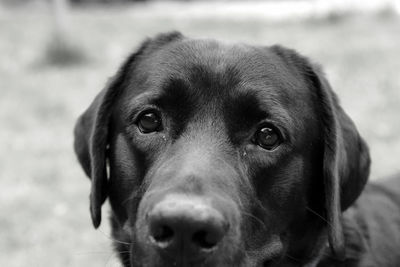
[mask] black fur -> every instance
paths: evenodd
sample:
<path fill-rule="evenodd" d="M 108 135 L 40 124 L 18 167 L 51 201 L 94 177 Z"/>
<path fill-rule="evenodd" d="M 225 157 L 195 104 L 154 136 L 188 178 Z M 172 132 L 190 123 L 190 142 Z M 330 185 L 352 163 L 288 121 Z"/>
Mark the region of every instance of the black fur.
<path fill-rule="evenodd" d="M 341 108 L 337 98 L 319 67 L 294 51 L 280 46 L 262 47 L 222 44 L 212 40 L 193 40 L 175 32 L 158 36 L 144 42 L 137 52 L 129 57 L 107 87 L 96 98 L 89 108 L 79 119 L 75 128 L 75 151 L 85 172 L 92 180 L 91 199 L 91 214 L 94 226 L 98 227 L 101 221 L 101 207 L 108 196 L 112 209 L 111 217 L 113 238 L 120 241 L 114 243 L 125 266 L 171 266 L 176 264 L 159 253 L 147 241 L 148 228 L 145 215 L 160 199 L 172 193 L 183 192 L 188 195 L 198 195 L 212 199 L 214 207 L 228 216 L 231 228 L 215 255 L 202 262 L 193 263 L 189 266 L 379 266 L 397 266 L 400 262 L 398 251 L 400 215 L 385 216 L 385 207 L 400 209 L 399 188 L 400 182 L 392 180 L 393 186 L 368 186 L 366 192 L 354 206 L 368 179 L 370 162 L 368 149 L 353 123 Z M 283 140 L 277 149 L 270 151 L 260 148 L 254 141 L 254 132 L 266 123 L 279 129 Z M 151 109 L 160 112 L 163 123 L 162 131 L 150 134 L 141 134 L 137 126 L 137 120 L 142 111 Z M 377 241 L 369 237 L 380 238 L 370 227 L 388 227 L 396 232 Z M 365 211 L 364 202 L 373 205 L 370 199 L 382 195 L 383 200 L 377 199 L 377 217 L 373 210 Z M 376 243 L 386 247 L 387 251 L 373 252 Z"/>

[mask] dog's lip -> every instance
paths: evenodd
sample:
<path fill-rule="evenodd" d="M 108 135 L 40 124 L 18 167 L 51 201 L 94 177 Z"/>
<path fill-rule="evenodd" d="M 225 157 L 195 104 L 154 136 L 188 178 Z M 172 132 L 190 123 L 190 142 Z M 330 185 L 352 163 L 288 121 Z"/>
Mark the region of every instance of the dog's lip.
<path fill-rule="evenodd" d="M 251 258 L 253 258 L 254 265 L 257 266 L 261 265 L 265 262 L 272 261 L 273 259 L 280 258 L 284 252 L 284 246 L 281 237 L 278 235 L 272 235 L 269 239 L 265 244 L 265 245 L 260 248 L 253 250 L 252 250 L 248 253 Z"/>
<path fill-rule="evenodd" d="M 150 243 L 158 245 L 155 249 L 164 260 L 174 263 L 172 266 L 197 266 L 197 265 L 201 266 L 202 262 L 204 262 L 208 258 L 213 257 L 218 250 L 220 246 L 218 245 L 211 248 L 204 248 L 198 249 L 198 251 L 194 254 L 187 255 L 182 258 L 183 254 L 175 257 L 171 255 L 175 254 L 170 252 L 175 249 L 171 248 L 170 250 L 168 247 L 171 243 L 171 241 L 167 241 L 162 243 L 156 242 L 153 237 L 149 237 L 148 239 Z M 186 260 L 188 265 L 183 264 L 178 264 L 178 261 Z M 159 265 L 164 267 L 165 265 Z"/>
<path fill-rule="evenodd" d="M 151 236 L 148 237 L 150 243 L 155 244 L 156 244 L 159 250 L 162 251 L 166 249 L 172 242 L 173 241 L 169 240 L 163 242 L 157 241 Z M 210 254 L 210 253 L 215 251 L 218 250 L 218 249 L 220 245 L 217 245 L 210 248 L 201 248 L 197 250 L 199 250 L 201 254 Z"/>

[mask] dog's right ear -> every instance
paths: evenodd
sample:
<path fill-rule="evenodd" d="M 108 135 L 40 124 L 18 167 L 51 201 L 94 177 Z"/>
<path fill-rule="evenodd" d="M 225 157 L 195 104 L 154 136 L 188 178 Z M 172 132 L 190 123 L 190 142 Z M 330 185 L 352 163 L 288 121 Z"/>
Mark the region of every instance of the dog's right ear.
<path fill-rule="evenodd" d="M 329 243 L 334 256 L 338 259 L 343 259 L 345 255 L 344 237 L 341 219 L 341 215 L 360 195 L 367 181 L 369 174 L 370 160 L 368 147 L 360 135 L 355 125 L 341 107 L 338 100 L 329 83 L 319 66 L 313 64 L 306 58 L 300 55 L 293 50 L 278 46 L 270 47 L 287 65 L 292 71 L 305 79 L 314 98 L 315 104 L 318 108 L 319 120 L 321 124 L 321 128 L 323 143 L 323 163 L 321 176 L 323 181 L 324 189 L 324 199 L 321 199 L 321 203 L 325 203 L 325 210 L 323 214 L 327 223 L 327 231 Z"/>
<path fill-rule="evenodd" d="M 99 93 L 89 107 L 79 118 L 75 126 L 74 133 L 74 149 L 80 163 L 87 176 L 91 179 L 90 208 L 91 215 L 94 227 L 97 228 L 101 222 L 101 207 L 107 197 L 107 192 L 108 182 L 106 161 L 107 160 L 108 135 L 110 118 L 113 110 L 113 105 L 118 96 L 126 86 L 129 81 L 129 77 L 133 74 L 137 62 L 139 58 L 147 56 L 157 49 L 173 41 L 183 38 L 181 34 L 177 32 L 162 34 L 146 41 L 142 44 L 138 51 L 130 56 L 121 67 L 117 73 L 111 80 L 106 88 Z"/>

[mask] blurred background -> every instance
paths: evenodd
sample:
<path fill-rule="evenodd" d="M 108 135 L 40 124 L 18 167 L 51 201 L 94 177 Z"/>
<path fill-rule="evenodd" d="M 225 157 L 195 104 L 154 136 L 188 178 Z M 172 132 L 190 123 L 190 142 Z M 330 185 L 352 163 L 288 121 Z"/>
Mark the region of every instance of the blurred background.
<path fill-rule="evenodd" d="M 0 0 L 0 237 L 0 266 L 120 266 L 110 246 L 109 228 L 106 214 L 100 230 L 96 231 L 92 228 L 88 210 L 89 181 L 83 174 L 72 150 L 72 131 L 75 120 L 88 105 L 125 57 L 135 50 L 143 39 L 164 31 L 179 30 L 191 37 L 208 37 L 231 41 L 270 45 L 278 43 L 295 49 L 323 65 L 333 87 L 338 94 L 345 109 L 355 122 L 370 147 L 373 161 L 371 179 L 377 179 L 400 170 L 400 2 L 378 0 L 250 1 L 182 1 L 177 2 L 135 0 Z M 103 213 L 107 213 L 108 208 L 106 204 Z"/>

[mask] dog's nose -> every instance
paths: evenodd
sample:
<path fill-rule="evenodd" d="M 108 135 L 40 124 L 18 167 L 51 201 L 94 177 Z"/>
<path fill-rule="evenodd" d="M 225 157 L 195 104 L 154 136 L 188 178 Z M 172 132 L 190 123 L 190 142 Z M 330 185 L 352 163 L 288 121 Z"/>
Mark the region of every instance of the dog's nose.
<path fill-rule="evenodd" d="M 227 221 L 221 213 L 198 197 L 194 197 L 176 195 L 168 197 L 157 204 L 154 207 L 148 214 L 149 234 L 150 239 L 155 246 L 167 252 L 170 256 L 181 257 L 193 257 L 206 254 L 213 251 L 221 241 L 227 232 L 229 225 Z"/>

